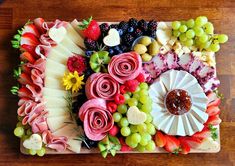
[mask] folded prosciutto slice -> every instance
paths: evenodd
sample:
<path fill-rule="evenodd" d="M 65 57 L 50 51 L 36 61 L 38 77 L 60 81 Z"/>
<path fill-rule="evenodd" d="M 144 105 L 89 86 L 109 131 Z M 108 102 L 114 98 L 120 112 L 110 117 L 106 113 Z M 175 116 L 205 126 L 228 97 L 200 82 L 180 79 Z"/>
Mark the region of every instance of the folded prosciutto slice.
<path fill-rule="evenodd" d="M 102 98 L 106 100 L 113 100 L 115 95 L 118 93 L 119 93 L 119 83 L 108 74 L 106 73 L 93 73 L 88 79 L 86 83 L 85 89 L 86 91 L 86 95 L 88 99 L 97 98 Z"/>
<path fill-rule="evenodd" d="M 112 128 L 114 124 L 114 119 L 113 121 L 112 115 L 107 109 L 106 102 L 105 100 L 100 98 L 95 98 L 97 99 L 93 99 L 89 100 L 83 104 L 79 111 L 79 117 L 83 122 L 84 126 L 84 130 L 87 137 L 92 140 L 97 141 L 101 140 L 106 136 L 108 131 Z"/>
<path fill-rule="evenodd" d="M 134 52 L 128 52 L 130 53 L 125 53 L 114 56 L 112 58 L 108 66 L 108 71 L 111 76 L 120 83 L 123 84 L 128 80 L 132 80 L 136 78 L 142 70 L 142 60 L 139 54 L 138 54 Z"/>

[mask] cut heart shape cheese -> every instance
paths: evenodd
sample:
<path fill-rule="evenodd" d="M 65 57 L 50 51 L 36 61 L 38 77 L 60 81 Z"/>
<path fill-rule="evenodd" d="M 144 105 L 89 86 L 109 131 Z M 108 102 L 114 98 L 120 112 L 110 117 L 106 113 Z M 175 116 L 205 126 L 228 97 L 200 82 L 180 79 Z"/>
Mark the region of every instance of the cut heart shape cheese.
<path fill-rule="evenodd" d="M 113 28 L 112 27 L 109 31 L 107 36 L 106 37 L 105 36 L 103 40 L 104 44 L 111 47 L 116 46 L 120 44 L 120 38 L 119 34 L 117 30 Z"/>
<path fill-rule="evenodd" d="M 136 125 L 141 124 L 145 122 L 147 117 L 145 113 L 140 111 L 136 106 L 132 106 L 128 109 L 127 114 L 127 118 L 130 124 Z"/>
<path fill-rule="evenodd" d="M 56 28 L 54 26 L 52 29 L 51 27 L 48 33 L 49 37 L 54 41 L 57 43 L 60 43 L 64 38 L 67 32 L 65 28 L 63 27 Z"/>
<path fill-rule="evenodd" d="M 23 146 L 28 149 L 36 150 L 40 150 L 42 147 L 42 139 L 40 135 L 38 134 L 32 134 L 29 139 L 27 139 L 23 142 Z"/>

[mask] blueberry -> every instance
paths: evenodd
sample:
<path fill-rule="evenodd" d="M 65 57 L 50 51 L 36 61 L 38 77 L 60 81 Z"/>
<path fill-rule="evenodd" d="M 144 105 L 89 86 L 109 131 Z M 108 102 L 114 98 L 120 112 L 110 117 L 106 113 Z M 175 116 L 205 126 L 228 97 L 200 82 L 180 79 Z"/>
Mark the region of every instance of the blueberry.
<path fill-rule="evenodd" d="M 119 51 L 120 49 L 120 47 L 119 46 L 115 46 L 114 49 L 115 51 Z"/>
<path fill-rule="evenodd" d="M 85 54 L 88 58 L 89 57 L 92 55 L 93 51 L 89 51 L 89 50 L 85 52 Z"/>
<path fill-rule="evenodd" d="M 124 52 L 122 50 L 118 50 L 117 49 L 116 54 L 120 54 Z"/>
<path fill-rule="evenodd" d="M 134 31 L 134 28 L 133 27 L 129 27 L 128 30 L 129 34 L 130 33 Z"/>
<path fill-rule="evenodd" d="M 122 36 L 123 34 L 123 30 L 122 29 L 118 29 L 119 35 Z"/>
<path fill-rule="evenodd" d="M 114 50 L 110 48 L 109 51 L 108 49 L 109 54 L 113 55 L 114 54 Z"/>

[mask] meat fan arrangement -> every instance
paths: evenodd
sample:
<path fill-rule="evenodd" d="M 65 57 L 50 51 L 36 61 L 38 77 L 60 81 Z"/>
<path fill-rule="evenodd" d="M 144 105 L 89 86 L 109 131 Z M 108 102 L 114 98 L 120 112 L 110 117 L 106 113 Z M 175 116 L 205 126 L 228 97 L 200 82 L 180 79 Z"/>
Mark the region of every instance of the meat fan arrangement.
<path fill-rule="evenodd" d="M 216 75 L 215 52 L 219 51 L 220 45 L 228 40 L 227 34 L 215 34 L 213 24 L 204 16 L 200 16 L 195 19 L 167 22 L 158 22 L 154 20 L 138 20 L 134 18 L 116 23 L 107 22 L 99 23 L 91 17 L 81 22 L 75 20 L 71 22 L 62 21 L 58 19 L 51 22 L 46 21 L 42 18 L 37 18 L 33 21 L 29 21 L 20 29 L 11 42 L 13 47 L 20 50 L 20 64 L 14 71 L 14 76 L 20 84 L 12 87 L 11 92 L 19 97 L 18 108 L 17 112 L 19 121 L 13 133 L 21 139 L 21 151 L 26 154 L 42 156 L 46 154 L 91 153 L 100 152 L 104 158 L 110 153 L 113 157 L 117 153 L 162 153 L 167 152 L 177 154 L 200 153 L 214 153 L 220 151 L 219 126 L 221 122 L 219 105 L 222 99 L 217 89 L 220 83 Z"/>

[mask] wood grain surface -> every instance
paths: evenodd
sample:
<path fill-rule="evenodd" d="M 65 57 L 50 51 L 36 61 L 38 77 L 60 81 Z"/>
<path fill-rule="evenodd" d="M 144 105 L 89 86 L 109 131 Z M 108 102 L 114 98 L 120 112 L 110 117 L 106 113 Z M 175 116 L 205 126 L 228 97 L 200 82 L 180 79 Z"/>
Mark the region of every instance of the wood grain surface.
<path fill-rule="evenodd" d="M 156 165 L 163 166 L 180 165 L 227 166 L 231 166 L 235 165 L 235 0 L 154 0 L 150 1 L 144 0 L 121 0 L 117 1 L 105 0 L 79 0 L 75 1 L 67 0 L 7 0 L 1 1 L 0 6 L 0 102 L 0 165 L 9 166 L 16 165 L 20 166 L 25 165 L 29 166 L 34 165 L 77 165 L 81 166 L 86 165 L 92 166 L 105 165 L 124 165 L 128 166 L 145 165 Z M 33 19 L 37 17 L 42 17 L 48 20 L 53 20 L 57 18 L 64 20 L 71 21 L 75 18 L 79 20 L 89 17 L 91 14 L 97 21 L 117 21 L 126 20 L 131 17 L 135 17 L 139 19 L 143 18 L 148 20 L 153 19 L 167 21 L 194 18 L 200 15 L 205 15 L 214 23 L 216 33 L 225 33 L 229 35 L 229 40 L 216 55 L 218 76 L 221 81 L 220 91 L 224 94 L 225 99 L 221 106 L 221 117 L 223 121 L 221 125 L 221 151 L 216 154 L 197 154 L 181 155 L 177 156 L 169 154 L 120 154 L 113 158 L 109 156 L 107 159 L 103 159 L 100 154 L 84 155 L 48 155 L 41 158 L 37 157 L 22 155 L 19 150 L 19 140 L 13 134 L 16 122 L 17 98 L 10 94 L 10 87 L 16 83 L 12 77 L 12 69 L 18 65 L 18 52 L 11 48 L 10 40 L 14 33 L 16 33 L 16 29 L 23 25 L 29 19 Z"/>

